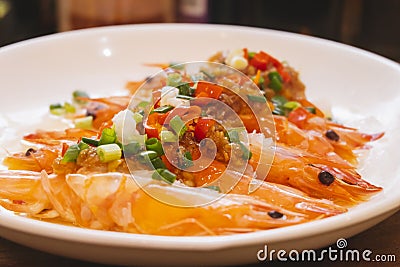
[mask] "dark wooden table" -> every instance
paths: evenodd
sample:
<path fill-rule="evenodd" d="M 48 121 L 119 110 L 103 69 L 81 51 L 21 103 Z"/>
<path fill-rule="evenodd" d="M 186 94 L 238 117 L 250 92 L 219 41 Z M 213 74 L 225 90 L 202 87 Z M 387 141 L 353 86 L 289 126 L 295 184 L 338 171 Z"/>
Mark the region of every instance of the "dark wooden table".
<path fill-rule="evenodd" d="M 356 266 L 400 266 L 400 211 L 383 222 L 368 230 L 351 238 L 347 239 L 349 249 L 358 249 L 360 250 L 369 249 L 373 251 L 373 255 L 395 255 L 396 262 L 368 262 L 363 261 L 339 262 L 332 262 L 328 260 L 321 262 L 263 262 L 259 264 L 249 265 L 246 267 L 267 266 Z M 1 238 L 0 239 L 0 267 L 35 267 L 54 266 L 61 267 L 65 266 L 84 267 L 106 267 L 103 265 L 85 262 L 52 255 L 19 245 Z"/>

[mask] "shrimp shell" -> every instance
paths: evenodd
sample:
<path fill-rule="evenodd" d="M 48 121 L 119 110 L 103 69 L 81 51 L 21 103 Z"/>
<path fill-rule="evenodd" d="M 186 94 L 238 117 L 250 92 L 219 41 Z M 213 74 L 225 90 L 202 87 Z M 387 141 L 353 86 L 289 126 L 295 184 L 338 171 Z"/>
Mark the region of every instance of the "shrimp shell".
<path fill-rule="evenodd" d="M 216 235 L 249 232 L 293 225 L 345 212 L 345 209 L 336 206 L 328 201 L 314 200 L 295 190 L 279 185 L 274 185 L 263 182 L 257 194 L 249 194 L 243 188 L 249 180 L 245 178 L 243 183 L 230 194 L 222 195 L 212 189 L 183 187 L 182 184 L 172 185 L 150 179 L 152 173 L 147 171 L 138 172 L 133 174 L 145 190 L 141 189 L 130 175 L 119 173 L 109 173 L 85 175 L 79 174 L 72 174 L 65 176 L 49 175 L 45 172 L 11 171 L 0 171 L 0 203 L 4 208 L 17 212 L 22 212 L 32 217 L 39 217 L 44 220 L 55 217 L 59 220 L 79 226 L 94 229 L 161 235 Z M 185 206 L 193 205 L 197 207 L 182 207 L 168 204 L 151 197 L 155 195 L 164 199 L 173 197 L 174 201 Z M 282 214 L 282 218 L 272 218 L 269 213 L 276 212 Z M 199 201 L 203 203 L 212 200 L 208 205 L 196 205 Z"/>

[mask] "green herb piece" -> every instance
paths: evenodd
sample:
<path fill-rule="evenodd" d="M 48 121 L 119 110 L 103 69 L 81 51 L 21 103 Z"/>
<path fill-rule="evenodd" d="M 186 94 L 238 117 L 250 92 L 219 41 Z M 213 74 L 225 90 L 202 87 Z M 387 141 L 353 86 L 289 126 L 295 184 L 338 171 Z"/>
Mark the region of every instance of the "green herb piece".
<path fill-rule="evenodd" d="M 84 129 L 92 129 L 93 119 L 93 117 L 91 116 L 87 116 L 85 117 L 76 119 L 75 122 L 75 128 Z"/>
<path fill-rule="evenodd" d="M 97 146 L 99 145 L 99 141 L 94 139 L 83 137 L 82 136 L 82 141 L 87 144 L 94 146 L 98 147 Z"/>
<path fill-rule="evenodd" d="M 248 100 L 254 102 L 262 103 L 266 103 L 267 101 L 265 97 L 264 96 L 254 95 L 247 95 Z"/>
<path fill-rule="evenodd" d="M 170 120 L 169 125 L 174 131 L 177 134 L 181 137 L 187 130 L 187 129 L 184 122 L 183 123 L 182 119 L 177 115 Z"/>
<path fill-rule="evenodd" d="M 61 163 L 75 162 L 79 156 L 80 150 L 79 146 L 76 144 L 74 144 L 69 147 L 65 153 L 61 161 Z"/>
<path fill-rule="evenodd" d="M 110 144 L 115 143 L 117 139 L 116 133 L 114 129 L 110 128 L 104 128 L 103 130 L 99 141 L 99 145 Z"/>
<path fill-rule="evenodd" d="M 145 145 L 148 151 L 149 150 L 157 152 L 158 156 L 160 156 L 164 154 L 164 153 L 161 142 L 156 138 L 155 139 L 154 137 L 147 140 L 146 139 Z"/>
<path fill-rule="evenodd" d="M 109 144 L 100 145 L 98 148 L 97 146 L 97 153 L 100 159 L 100 161 L 104 163 L 120 159 L 122 155 L 122 152 L 120 148 L 117 144 L 113 143 Z"/>
<path fill-rule="evenodd" d="M 162 130 L 160 133 L 161 142 L 171 143 L 172 142 L 176 142 L 178 141 L 178 137 L 173 132 L 165 130 Z"/>
<path fill-rule="evenodd" d="M 151 113 L 157 112 L 158 113 L 166 113 L 174 108 L 173 106 L 167 105 L 166 106 L 162 106 L 155 109 L 153 109 Z"/>
<path fill-rule="evenodd" d="M 271 72 L 267 74 L 270 81 L 268 85 L 268 87 L 272 89 L 276 92 L 279 92 L 282 88 L 282 83 L 283 81 L 281 75 L 277 72 Z"/>
<path fill-rule="evenodd" d="M 176 87 L 177 86 L 181 84 L 182 80 L 182 76 L 178 73 L 172 73 L 167 76 L 167 85 L 170 86 Z"/>
<path fill-rule="evenodd" d="M 288 110 L 293 110 L 299 107 L 301 107 L 301 104 L 299 102 L 295 101 L 288 101 L 290 102 L 286 102 L 283 106 L 285 108 L 290 109 Z"/>
<path fill-rule="evenodd" d="M 248 149 L 246 145 L 245 145 L 241 142 L 239 142 L 240 148 L 241 146 L 242 154 L 242 158 L 246 160 L 250 160 L 252 156 L 252 152 Z"/>
<path fill-rule="evenodd" d="M 137 154 L 140 150 L 140 146 L 139 142 L 133 141 L 125 145 L 122 145 L 122 150 L 123 148 L 124 155 L 129 156 Z"/>
<path fill-rule="evenodd" d="M 78 103 L 79 104 L 83 104 L 87 103 L 87 101 L 80 98 L 89 98 L 89 96 L 86 92 L 79 90 L 77 90 L 73 92 L 73 98 L 74 102 Z"/>

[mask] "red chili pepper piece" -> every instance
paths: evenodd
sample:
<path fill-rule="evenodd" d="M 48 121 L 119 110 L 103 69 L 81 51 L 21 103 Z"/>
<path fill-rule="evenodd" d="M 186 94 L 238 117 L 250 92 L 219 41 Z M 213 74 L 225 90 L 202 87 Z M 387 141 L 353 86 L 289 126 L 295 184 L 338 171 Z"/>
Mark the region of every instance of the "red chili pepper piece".
<path fill-rule="evenodd" d="M 206 138 L 207 134 L 209 130 L 215 123 L 215 121 L 211 118 L 199 118 L 194 131 L 194 136 L 198 142 Z"/>

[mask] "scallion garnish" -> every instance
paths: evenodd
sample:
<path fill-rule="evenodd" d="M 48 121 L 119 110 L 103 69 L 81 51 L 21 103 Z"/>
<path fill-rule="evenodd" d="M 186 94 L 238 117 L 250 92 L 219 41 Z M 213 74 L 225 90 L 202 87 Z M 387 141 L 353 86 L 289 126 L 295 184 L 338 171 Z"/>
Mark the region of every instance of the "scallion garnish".
<path fill-rule="evenodd" d="M 283 81 L 281 76 L 278 72 L 274 71 L 276 72 L 272 72 L 268 73 L 268 77 L 270 81 L 268 85 L 268 87 L 269 87 L 275 91 L 275 92 L 279 92 L 282 88 L 282 83 Z"/>
<path fill-rule="evenodd" d="M 271 99 L 271 100 L 273 104 L 278 106 L 282 106 L 287 102 L 289 101 L 285 98 L 286 97 L 279 95 L 275 95 L 277 96 L 273 96 Z"/>
<path fill-rule="evenodd" d="M 293 110 L 299 107 L 301 107 L 301 104 L 299 102 L 295 101 L 288 101 L 290 102 L 286 102 L 283 106 L 285 108 L 290 109 L 288 110 Z"/>
<path fill-rule="evenodd" d="M 228 137 L 230 142 L 233 143 L 238 143 L 240 142 L 239 135 L 238 131 L 235 129 L 228 131 Z"/>
<path fill-rule="evenodd" d="M 76 144 L 69 146 L 69 147 L 65 153 L 61 161 L 61 163 L 75 162 L 77 159 L 79 155 L 81 149 L 80 149 L 78 144 Z"/>
<path fill-rule="evenodd" d="M 167 76 L 167 85 L 170 86 L 176 87 L 177 86 L 181 84 L 182 80 L 182 76 L 178 73 L 172 73 Z"/>
<path fill-rule="evenodd" d="M 241 146 L 242 154 L 242 158 L 246 160 L 250 160 L 252 156 L 252 152 L 248 149 L 246 145 L 245 145 L 241 142 L 239 142 L 240 148 Z"/>
<path fill-rule="evenodd" d="M 254 95 L 247 95 L 249 101 L 261 103 L 266 103 L 267 101 L 265 97 L 264 96 Z"/>
<path fill-rule="evenodd" d="M 150 151 L 143 151 L 139 153 L 138 158 L 139 162 L 143 163 L 144 164 L 148 163 L 152 160 L 158 157 L 158 156 L 157 152 L 149 150 Z"/>
<path fill-rule="evenodd" d="M 184 83 L 179 85 L 175 88 L 178 88 L 179 92 L 179 95 L 187 96 L 191 96 L 190 84 L 188 83 Z"/>
<path fill-rule="evenodd" d="M 140 150 L 140 146 L 139 142 L 133 141 L 127 144 L 122 146 L 123 151 L 125 156 L 128 156 L 137 154 Z"/>
<path fill-rule="evenodd" d="M 113 143 L 111 144 L 107 144 L 101 145 L 97 147 L 97 153 L 100 159 L 100 161 L 104 163 L 120 159 L 122 155 L 122 152 L 120 148 L 117 144 Z"/>
<path fill-rule="evenodd" d="M 162 142 L 170 143 L 172 142 L 176 142 L 178 141 L 178 137 L 173 132 L 165 130 L 162 130 L 160 133 L 160 137 Z"/>
<path fill-rule="evenodd" d="M 180 136 L 181 136 L 185 133 L 187 129 L 184 122 L 183 123 L 182 119 L 177 115 L 171 119 L 169 123 L 170 127 L 174 130 L 174 132 Z"/>
<path fill-rule="evenodd" d="M 162 180 L 168 183 L 172 184 L 176 179 L 176 175 L 168 170 L 166 169 L 158 169 L 153 173 L 152 178 L 156 180 Z"/>
<path fill-rule="evenodd" d="M 156 138 L 152 137 L 154 138 L 149 138 L 145 143 L 147 150 L 149 150 L 157 152 L 158 156 L 160 156 L 164 154 L 164 153 L 161 142 Z"/>
<path fill-rule="evenodd" d="M 99 145 L 99 141 L 94 139 L 83 137 L 82 136 L 82 141 L 87 144 L 94 146 L 98 147 L 97 146 Z"/>
<path fill-rule="evenodd" d="M 160 157 L 158 157 L 156 158 L 152 160 L 151 159 L 151 163 L 155 169 L 165 169 L 166 167 L 164 163 Z"/>
<path fill-rule="evenodd" d="M 133 112 L 133 117 L 136 122 L 137 123 L 138 123 L 142 122 L 143 118 L 143 115 L 141 113 L 137 112 L 135 112 L 134 114 Z"/>
<path fill-rule="evenodd" d="M 152 111 L 151 113 L 157 112 L 158 113 L 166 113 L 174 108 L 173 106 L 167 105 L 166 106 L 162 106 L 157 108 L 153 110 Z"/>
<path fill-rule="evenodd" d="M 211 185 L 209 186 L 203 187 L 205 188 L 219 192 L 221 192 L 221 190 L 219 186 Z"/>
<path fill-rule="evenodd" d="M 115 143 L 117 139 L 117 136 L 115 130 L 111 128 L 104 128 L 101 135 L 99 142 L 99 145 L 110 144 Z"/>
<path fill-rule="evenodd" d="M 78 143 L 78 146 L 80 150 L 81 151 L 89 148 L 89 145 L 82 141 Z"/>
<path fill-rule="evenodd" d="M 76 110 L 75 106 L 67 102 L 64 103 L 64 108 L 67 113 L 75 113 L 76 111 Z"/>
<path fill-rule="evenodd" d="M 87 102 L 84 100 L 80 98 L 89 98 L 89 96 L 86 92 L 79 90 L 77 90 L 73 92 L 73 98 L 76 103 L 80 104 L 84 104 Z"/>
<path fill-rule="evenodd" d="M 59 116 L 64 114 L 65 113 L 65 109 L 64 108 L 60 103 L 55 103 L 57 104 L 51 104 L 49 108 L 51 114 Z"/>
<path fill-rule="evenodd" d="M 316 108 L 314 107 L 305 107 L 305 109 L 309 112 L 313 114 L 316 114 Z"/>
<path fill-rule="evenodd" d="M 75 127 L 81 129 L 91 129 L 92 127 L 93 120 L 93 116 L 87 116 L 85 117 L 79 118 L 75 120 Z"/>

